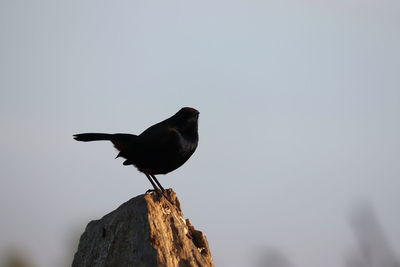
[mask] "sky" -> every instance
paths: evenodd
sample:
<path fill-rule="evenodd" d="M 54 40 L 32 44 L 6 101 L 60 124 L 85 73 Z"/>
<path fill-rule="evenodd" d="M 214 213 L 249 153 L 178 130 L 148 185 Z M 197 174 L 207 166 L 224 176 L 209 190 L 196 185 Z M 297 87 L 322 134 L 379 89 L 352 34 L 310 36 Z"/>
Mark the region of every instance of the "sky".
<path fill-rule="evenodd" d="M 346 254 L 357 246 L 349 218 L 357 206 L 367 202 L 372 206 L 396 255 L 400 255 L 399 175 L 400 171 L 400 2 L 393 0 L 372 0 L 196 1 L 88 1 L 15 1 L 1 0 L 0 5 L 0 212 L 0 256 L 18 250 L 41 267 L 68 266 L 80 234 L 89 221 L 100 218 L 134 196 L 144 193 L 151 186 L 144 175 L 114 159 L 116 152 L 110 143 L 78 143 L 72 139 L 72 134 L 84 132 L 122 132 L 138 134 L 151 125 L 172 115 L 186 105 L 200 110 L 199 132 L 200 140 L 198 149 L 188 162 L 176 171 L 158 178 L 165 188 L 172 187 L 178 194 L 186 217 L 190 218 L 194 226 L 206 234 L 217 266 L 253 266 L 265 249 L 271 247 L 284 254 L 294 266 L 333 267 L 344 266 Z"/>

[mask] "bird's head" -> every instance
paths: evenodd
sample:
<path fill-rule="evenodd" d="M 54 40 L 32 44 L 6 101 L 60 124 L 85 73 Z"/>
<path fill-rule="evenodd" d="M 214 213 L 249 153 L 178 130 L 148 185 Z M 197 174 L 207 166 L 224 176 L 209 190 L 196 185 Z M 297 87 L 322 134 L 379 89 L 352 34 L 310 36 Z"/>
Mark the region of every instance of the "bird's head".
<path fill-rule="evenodd" d="M 184 107 L 182 108 L 175 114 L 183 118 L 188 118 L 186 119 L 194 118 L 198 118 L 199 114 L 199 111 L 193 108 L 189 107 Z"/>
<path fill-rule="evenodd" d="M 198 125 L 199 111 L 193 108 L 189 107 L 183 107 L 173 116 L 175 120 L 174 120 L 176 124 L 180 129 L 182 131 L 193 131 L 197 133 L 198 127 Z"/>

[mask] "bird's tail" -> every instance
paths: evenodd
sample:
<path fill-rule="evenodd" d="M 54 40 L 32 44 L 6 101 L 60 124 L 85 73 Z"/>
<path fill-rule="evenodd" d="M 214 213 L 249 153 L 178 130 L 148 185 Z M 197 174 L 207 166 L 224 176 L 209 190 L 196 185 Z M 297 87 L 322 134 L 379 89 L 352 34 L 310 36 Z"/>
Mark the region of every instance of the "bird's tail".
<path fill-rule="evenodd" d="M 74 139 L 78 141 L 88 142 L 89 141 L 109 140 L 111 140 L 113 135 L 112 134 L 98 133 L 84 133 L 80 134 L 77 134 L 73 135 Z"/>

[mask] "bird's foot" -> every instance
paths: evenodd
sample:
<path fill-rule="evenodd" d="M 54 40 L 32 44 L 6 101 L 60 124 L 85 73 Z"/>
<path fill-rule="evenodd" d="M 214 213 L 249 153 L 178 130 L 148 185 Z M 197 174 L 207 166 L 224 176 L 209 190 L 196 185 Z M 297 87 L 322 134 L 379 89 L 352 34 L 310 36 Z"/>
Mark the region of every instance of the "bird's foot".
<path fill-rule="evenodd" d="M 172 205 L 174 205 L 170 200 L 167 194 L 166 195 L 166 190 L 156 189 L 149 189 L 145 192 L 146 196 L 147 194 L 151 194 L 154 193 L 158 195 L 158 197 L 163 197 Z"/>
<path fill-rule="evenodd" d="M 151 194 L 155 192 L 156 193 L 163 195 L 163 191 L 159 189 L 149 189 L 144 193 L 147 194 Z"/>
<path fill-rule="evenodd" d="M 155 189 L 149 189 L 144 193 L 146 194 L 150 194 L 156 191 Z"/>

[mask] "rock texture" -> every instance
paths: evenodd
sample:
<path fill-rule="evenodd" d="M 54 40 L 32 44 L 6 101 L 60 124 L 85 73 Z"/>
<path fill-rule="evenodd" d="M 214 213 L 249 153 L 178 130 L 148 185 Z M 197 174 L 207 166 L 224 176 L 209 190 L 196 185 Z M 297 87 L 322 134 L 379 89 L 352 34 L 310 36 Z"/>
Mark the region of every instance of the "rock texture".
<path fill-rule="evenodd" d="M 78 249 L 73 260 L 72 267 L 98 267 L 153 266 L 175 266 L 179 267 L 194 266 L 214 266 L 207 240 L 202 232 L 195 230 L 188 219 L 184 219 L 177 196 L 172 190 L 167 189 L 164 197 L 156 193 L 140 195 L 123 204 L 116 210 L 106 215 L 102 219 L 90 222 L 81 236 Z"/>

